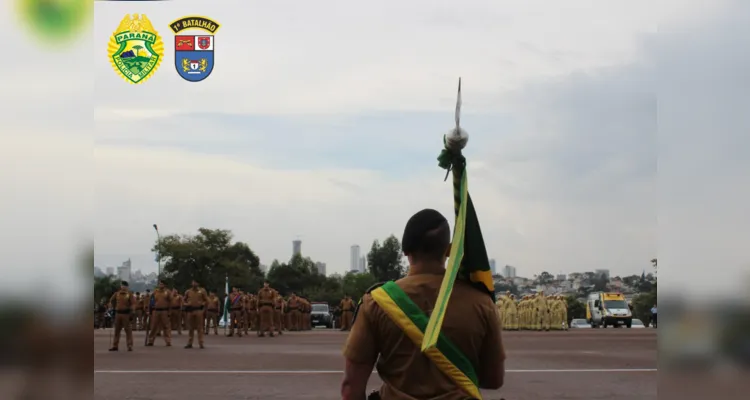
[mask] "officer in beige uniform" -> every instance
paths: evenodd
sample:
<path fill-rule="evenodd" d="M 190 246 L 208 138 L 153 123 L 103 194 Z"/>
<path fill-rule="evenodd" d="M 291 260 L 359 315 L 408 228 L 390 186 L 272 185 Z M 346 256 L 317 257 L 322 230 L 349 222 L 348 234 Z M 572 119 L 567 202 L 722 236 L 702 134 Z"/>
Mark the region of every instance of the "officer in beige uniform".
<path fill-rule="evenodd" d="M 136 306 L 136 299 L 132 292 L 130 292 L 128 282 L 122 280 L 120 290 L 114 294 L 110 299 L 110 304 L 114 304 L 115 317 L 114 324 L 114 340 L 109 351 L 118 351 L 121 332 L 125 328 L 128 351 L 132 351 L 133 347 L 133 337 L 131 319 L 133 319 Z"/>
<path fill-rule="evenodd" d="M 354 322 L 343 352 L 346 362 L 341 391 L 343 400 L 365 399 L 367 383 L 375 365 L 383 382 L 378 395 L 383 399 L 423 399 L 464 400 L 471 397 L 460 385 L 455 376 L 450 376 L 435 362 L 421 352 L 421 336 L 418 343 L 400 327 L 392 317 L 392 309 L 383 308 L 373 297 L 373 291 L 378 290 L 379 299 L 383 292 L 382 288 L 371 288 L 363 298 L 354 317 Z M 466 360 L 461 368 L 474 370 L 478 388 L 497 389 L 503 385 L 505 352 L 502 344 L 501 329 L 497 307 L 489 297 L 462 280 L 457 280 L 452 295 L 463 300 L 448 303 L 441 333 Z M 407 277 L 384 284 L 404 302 L 412 304 L 410 312 L 427 317 L 434 307 L 445 273 L 445 263 L 450 247 L 450 228 L 446 219 L 437 211 L 428 209 L 415 214 L 407 223 L 402 241 L 404 254 L 408 257 L 410 267 Z"/>

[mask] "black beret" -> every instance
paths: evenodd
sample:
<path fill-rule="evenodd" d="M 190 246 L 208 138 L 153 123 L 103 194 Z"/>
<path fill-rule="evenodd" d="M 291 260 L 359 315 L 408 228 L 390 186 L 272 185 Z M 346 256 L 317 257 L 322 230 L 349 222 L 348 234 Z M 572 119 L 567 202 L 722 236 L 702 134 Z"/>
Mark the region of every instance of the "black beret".
<path fill-rule="evenodd" d="M 121 283 L 121 287 L 122 286 L 128 287 L 129 285 L 127 281 L 122 281 Z"/>
<path fill-rule="evenodd" d="M 447 219 L 439 212 L 433 209 L 424 209 L 413 215 L 407 222 L 402 239 L 402 248 L 405 254 L 412 253 L 420 247 L 422 240 L 426 233 L 448 223 Z"/>

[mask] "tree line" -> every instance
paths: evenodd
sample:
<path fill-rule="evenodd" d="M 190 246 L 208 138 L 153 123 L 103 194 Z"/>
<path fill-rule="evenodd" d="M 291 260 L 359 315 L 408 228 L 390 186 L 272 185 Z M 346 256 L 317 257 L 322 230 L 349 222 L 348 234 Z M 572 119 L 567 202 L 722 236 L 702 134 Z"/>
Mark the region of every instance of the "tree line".
<path fill-rule="evenodd" d="M 236 286 L 247 292 L 258 292 L 266 278 L 272 287 L 285 296 L 294 292 L 313 301 L 320 301 L 335 305 L 346 295 L 358 300 L 374 283 L 402 278 L 406 272 L 399 240 L 392 234 L 382 242 L 374 241 L 367 255 L 368 267 L 365 272 L 349 272 L 343 275 L 337 274 L 326 276 L 318 272 L 315 260 L 298 254 L 285 261 L 273 260 L 266 275 L 260 268 L 260 259 L 248 244 L 234 240 L 230 230 L 200 228 L 196 234 L 161 236 L 155 243 L 152 249 L 162 266 L 161 277 L 168 287 L 174 287 L 181 291 L 189 288 L 192 280 L 199 281 L 201 285 L 222 295 L 227 277 L 230 286 Z M 111 296 L 119 287 L 119 281 L 111 277 L 94 277 L 94 301 L 98 302 Z"/>

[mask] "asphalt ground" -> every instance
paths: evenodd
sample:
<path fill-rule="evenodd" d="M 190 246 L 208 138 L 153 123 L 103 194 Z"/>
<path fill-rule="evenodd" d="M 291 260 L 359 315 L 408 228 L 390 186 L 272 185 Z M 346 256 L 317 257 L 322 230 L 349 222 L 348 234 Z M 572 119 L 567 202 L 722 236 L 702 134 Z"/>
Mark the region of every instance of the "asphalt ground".
<path fill-rule="evenodd" d="M 187 334 L 173 334 L 173 347 L 165 347 L 163 339 L 158 337 L 154 347 L 144 347 L 144 332 L 136 332 L 134 352 L 126 352 L 123 333 L 119 352 L 108 352 L 111 330 L 100 330 L 94 332 L 94 398 L 104 400 L 277 399 L 338 399 L 343 363 L 341 350 L 346 338 L 346 332 L 327 330 L 287 332 L 282 336 L 260 338 L 253 335 L 241 337 L 208 336 L 205 349 L 186 349 Z M 642 400 L 657 399 L 657 337 L 655 329 L 584 329 L 565 332 L 505 332 L 504 341 L 507 351 L 505 387 L 497 391 L 484 391 L 484 399 L 575 399 Z M 377 373 L 373 373 L 369 385 L 373 390 L 381 385 Z"/>

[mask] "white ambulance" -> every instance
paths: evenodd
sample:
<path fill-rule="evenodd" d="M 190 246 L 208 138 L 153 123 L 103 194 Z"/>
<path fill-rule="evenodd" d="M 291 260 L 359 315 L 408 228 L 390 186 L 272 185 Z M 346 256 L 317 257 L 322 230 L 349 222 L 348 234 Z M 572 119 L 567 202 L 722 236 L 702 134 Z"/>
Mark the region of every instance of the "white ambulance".
<path fill-rule="evenodd" d="M 586 305 L 586 318 L 592 328 L 606 327 L 611 326 L 615 327 L 624 326 L 631 329 L 632 323 L 632 313 L 624 296 L 620 293 L 596 292 L 589 294 Z"/>

